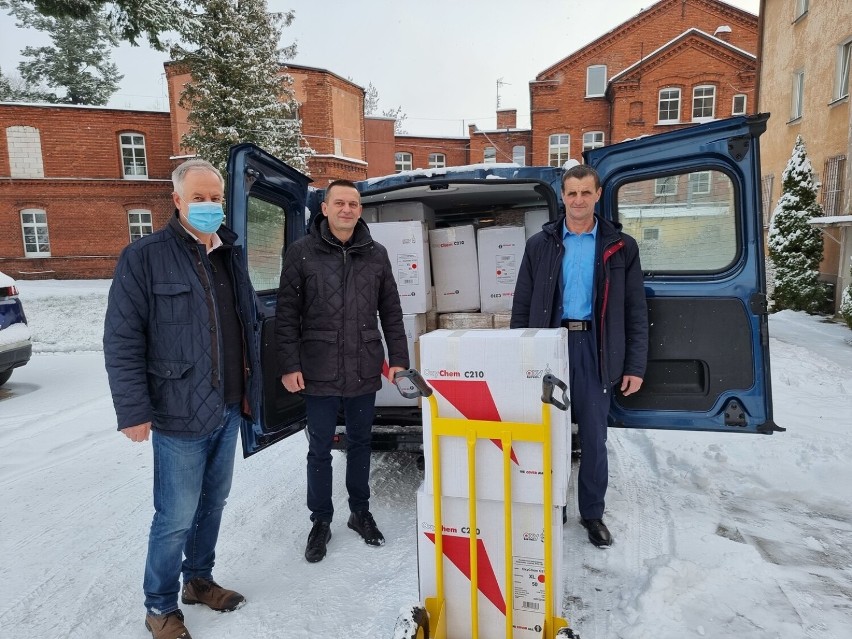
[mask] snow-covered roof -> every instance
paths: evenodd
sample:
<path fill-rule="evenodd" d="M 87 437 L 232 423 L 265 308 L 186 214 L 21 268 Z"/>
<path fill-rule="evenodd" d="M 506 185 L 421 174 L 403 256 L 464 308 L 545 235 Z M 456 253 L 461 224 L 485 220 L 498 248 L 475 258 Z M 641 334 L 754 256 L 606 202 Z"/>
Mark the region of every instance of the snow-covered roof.
<path fill-rule="evenodd" d="M 0 101 L 0 106 L 30 107 L 45 108 L 75 109 L 96 110 L 149 113 L 154 114 L 168 115 L 170 111 L 168 109 L 162 110 L 138 109 L 91 105 L 67 104 L 44 103 L 36 102 L 20 102 Z"/>
<path fill-rule="evenodd" d="M 367 162 L 354 158 L 344 156 L 340 155 L 330 154 L 316 154 L 310 157 L 315 158 L 334 159 L 347 162 L 366 166 Z"/>
<path fill-rule="evenodd" d="M 528 133 L 532 130 L 528 128 L 498 128 L 500 129 L 486 130 L 477 130 L 472 133 L 477 134 L 504 134 L 508 132 L 511 133 Z"/>

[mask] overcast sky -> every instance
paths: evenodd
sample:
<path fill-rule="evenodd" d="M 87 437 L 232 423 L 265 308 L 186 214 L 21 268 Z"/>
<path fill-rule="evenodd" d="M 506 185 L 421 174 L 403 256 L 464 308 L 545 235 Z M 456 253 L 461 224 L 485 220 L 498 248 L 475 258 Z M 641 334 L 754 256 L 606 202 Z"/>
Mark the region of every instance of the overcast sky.
<path fill-rule="evenodd" d="M 401 106 L 407 117 L 403 125 L 409 134 L 467 136 L 467 124 L 476 123 L 480 129 L 495 128 L 499 79 L 503 82 L 499 90 L 500 107 L 518 109 L 518 127 L 529 127 L 529 83 L 540 72 L 651 5 L 651 0 L 325 0 L 268 0 L 271 11 L 295 10 L 295 21 L 282 32 L 282 46 L 296 41 L 298 52 L 292 63 L 326 69 L 366 88 L 371 81 L 378 90 L 380 110 Z M 168 56 L 143 46 L 123 45 L 114 52 L 114 60 L 125 77 L 108 106 L 149 110 L 168 110 L 163 65 Z M 14 19 L 0 13 L 0 69 L 7 74 L 16 74 L 21 48 L 47 42 L 38 32 L 16 29 Z M 757 14 L 759 0 L 728 0 L 730 4 Z"/>

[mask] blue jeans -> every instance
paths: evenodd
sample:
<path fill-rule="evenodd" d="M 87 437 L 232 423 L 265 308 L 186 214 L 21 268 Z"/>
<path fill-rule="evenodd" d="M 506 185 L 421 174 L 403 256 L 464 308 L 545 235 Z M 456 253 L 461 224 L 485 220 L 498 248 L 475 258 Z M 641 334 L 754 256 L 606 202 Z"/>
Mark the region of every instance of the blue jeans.
<path fill-rule="evenodd" d="M 371 453 L 372 425 L 375 411 L 375 392 L 351 397 L 305 395 L 309 449 L 307 457 L 307 505 L 311 513 L 311 520 L 331 522 L 334 510 L 332 500 L 332 459 L 331 452 L 332 440 L 336 429 L 338 409 L 342 401 L 345 416 L 347 444 L 346 473 L 346 485 L 349 497 L 349 507 L 352 512 L 368 510 L 370 497 L 369 480 Z"/>
<path fill-rule="evenodd" d="M 212 578 L 216 546 L 223 510 L 231 488 L 236 444 L 242 419 L 239 404 L 229 404 L 224 408 L 221 428 L 205 436 L 184 438 L 165 435 L 153 430 L 152 440 L 154 460 L 154 488 L 153 492 L 155 512 L 151 526 L 144 580 L 145 605 L 149 614 L 160 615 L 169 613 L 178 608 L 179 579 L 182 572 L 184 583 L 196 577 Z"/>

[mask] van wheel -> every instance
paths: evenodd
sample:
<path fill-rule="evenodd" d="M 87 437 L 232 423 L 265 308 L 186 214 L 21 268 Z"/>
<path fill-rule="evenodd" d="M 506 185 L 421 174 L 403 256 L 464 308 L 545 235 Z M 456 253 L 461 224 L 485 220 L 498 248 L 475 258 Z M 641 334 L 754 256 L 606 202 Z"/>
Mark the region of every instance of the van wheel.
<path fill-rule="evenodd" d="M 1 373 L 0 374 L 0 386 L 4 385 L 10 378 L 12 373 L 12 369 L 10 369 Z"/>
<path fill-rule="evenodd" d="M 397 619 L 393 635 L 394 639 L 429 639 L 428 616 L 427 611 L 421 605 L 416 605 L 406 609 L 402 610 Z"/>

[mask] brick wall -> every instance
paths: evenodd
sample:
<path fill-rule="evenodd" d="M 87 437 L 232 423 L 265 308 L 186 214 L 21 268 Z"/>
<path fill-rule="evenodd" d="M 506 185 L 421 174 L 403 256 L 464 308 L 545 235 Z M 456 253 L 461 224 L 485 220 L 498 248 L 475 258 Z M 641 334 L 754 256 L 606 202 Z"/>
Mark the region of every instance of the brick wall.
<path fill-rule="evenodd" d="M 753 54 L 757 52 L 757 17 L 727 4 L 710 0 L 662 0 L 539 74 L 530 84 L 532 143 L 532 164 L 547 164 L 549 135 L 570 134 L 570 157 L 582 160 L 583 133 L 603 130 L 607 144 L 639 135 L 657 133 L 657 98 L 659 89 L 672 83 L 682 84 L 682 119 L 687 117 L 687 105 L 691 108 L 692 88 L 699 84 L 713 84 L 718 87 L 716 99 L 716 118 L 731 116 L 731 95 L 738 91 L 753 96 L 756 63 L 753 58 L 708 42 L 708 38 L 691 38 L 674 56 L 671 51 L 657 51 L 693 27 L 712 36 L 720 26 L 730 27 L 730 31 L 722 34 L 731 45 Z M 605 97 L 586 97 L 586 76 L 589 65 L 606 65 L 606 76 L 608 80 L 641 61 L 635 84 L 629 91 L 618 85 Z M 757 112 L 754 100 L 748 99 L 747 113 Z"/>
<path fill-rule="evenodd" d="M 463 166 L 471 162 L 468 150 L 469 140 L 465 138 L 418 136 L 403 135 L 395 137 L 395 152 L 403 152 L 412 154 L 412 169 L 429 169 L 429 155 L 435 153 L 443 153 L 446 157 L 446 166 Z"/>

